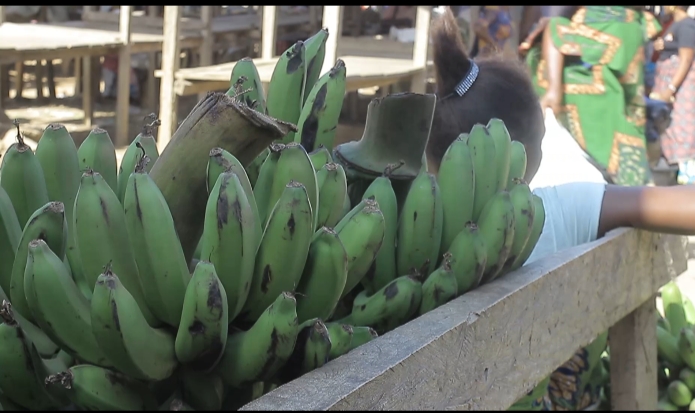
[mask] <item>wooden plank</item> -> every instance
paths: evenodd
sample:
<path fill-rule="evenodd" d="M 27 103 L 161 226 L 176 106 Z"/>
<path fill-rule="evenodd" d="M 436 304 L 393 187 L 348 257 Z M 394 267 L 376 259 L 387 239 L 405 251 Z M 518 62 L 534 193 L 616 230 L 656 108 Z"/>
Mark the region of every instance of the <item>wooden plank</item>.
<path fill-rule="evenodd" d="M 214 39 L 212 31 L 213 6 L 201 6 L 201 16 L 204 26 L 202 30 L 202 36 L 203 40 L 200 48 L 199 49 L 200 61 L 199 66 L 208 66 L 213 64 L 213 57 Z M 204 94 L 199 95 L 199 99 L 203 99 Z"/>
<path fill-rule="evenodd" d="M 56 99 L 55 69 L 54 68 L 53 61 L 50 59 L 46 61 L 46 74 L 48 91 L 50 99 Z"/>
<path fill-rule="evenodd" d="M 84 116 L 84 122 L 87 127 L 91 127 L 93 123 L 94 108 L 93 107 L 95 91 L 93 89 L 92 74 L 92 70 L 97 68 L 92 66 L 92 59 L 90 56 L 86 56 L 81 59 L 82 61 L 82 100 Z"/>
<path fill-rule="evenodd" d="M 0 99 L 6 99 L 10 97 L 10 82 L 9 69 L 10 65 L 0 65 L 0 82 L 3 86 L 0 86 Z"/>
<path fill-rule="evenodd" d="M 148 112 L 155 113 L 157 109 L 156 83 L 156 79 L 153 72 L 157 69 L 157 52 L 148 52 L 148 70 L 146 82 L 146 95 L 145 104 Z M 147 15 L 153 17 L 158 17 L 159 6 L 147 6 Z"/>
<path fill-rule="evenodd" d="M 323 8 L 322 26 L 328 29 L 329 35 L 326 42 L 325 49 L 325 55 L 321 74 L 328 72 L 335 64 L 338 56 L 337 51 L 338 40 L 341 36 L 341 18 L 343 6 L 330 6 L 326 5 Z M 350 69 L 349 67 L 346 72 L 349 73 Z"/>
<path fill-rule="evenodd" d="M 655 308 L 655 295 L 622 319 L 609 330 L 610 347 L 620 351 L 611 351 L 611 410 L 649 410 L 656 411 L 658 394 L 657 375 L 657 355 L 656 332 L 654 325 L 656 306 Z"/>
<path fill-rule="evenodd" d="M 37 95 L 37 100 L 43 100 L 45 95 L 44 94 L 44 84 L 43 80 L 44 76 L 44 61 L 45 60 L 41 59 L 36 60 L 35 73 L 35 80 Z"/>
<path fill-rule="evenodd" d="M 277 6 L 262 6 L 262 20 L 261 51 L 261 59 L 269 59 L 275 56 L 276 32 L 276 21 L 278 13 Z"/>
<path fill-rule="evenodd" d="M 120 6 L 120 34 L 121 46 L 119 50 L 118 65 L 116 115 L 116 130 L 115 147 L 127 146 L 129 142 L 129 119 L 130 97 L 131 63 L 131 53 L 130 49 L 131 41 L 132 15 L 132 6 Z"/>
<path fill-rule="evenodd" d="M 535 262 L 460 297 L 267 394 L 245 406 L 242 410 L 505 410 L 577 351 L 651 298 L 661 286 L 686 269 L 685 238 L 627 229 L 611 232 L 599 240 L 562 251 Z M 611 369 L 612 374 L 625 375 Z"/>
<path fill-rule="evenodd" d="M 5 6 L 0 5 L 0 25 L 2 25 L 5 21 Z"/>
<path fill-rule="evenodd" d="M 180 63 L 178 42 L 179 38 L 179 20 L 181 13 L 180 6 L 164 6 L 164 17 L 165 21 L 164 34 L 164 41 L 162 53 L 162 72 L 160 92 L 160 111 L 159 118 L 162 122 L 158 132 L 158 146 L 161 152 L 168 143 L 177 127 L 177 97 L 174 91 L 174 75 L 178 69 Z"/>
<path fill-rule="evenodd" d="M 157 113 L 156 77 L 153 75 L 157 67 L 157 54 L 154 52 L 148 52 L 148 70 L 146 82 L 146 91 L 145 106 L 147 107 L 147 111 L 151 113 Z"/>
<path fill-rule="evenodd" d="M 24 83 L 23 79 L 24 75 L 24 61 L 16 61 L 15 64 L 15 88 L 16 92 L 15 99 L 21 99 L 22 97 L 24 87 Z"/>
<path fill-rule="evenodd" d="M 425 69 L 427 63 L 429 40 L 429 34 L 432 6 L 417 6 L 415 28 L 415 36 L 413 50 L 413 66 Z M 411 78 L 410 91 L 414 93 L 425 93 L 426 87 L 426 71 L 423 70 Z"/>

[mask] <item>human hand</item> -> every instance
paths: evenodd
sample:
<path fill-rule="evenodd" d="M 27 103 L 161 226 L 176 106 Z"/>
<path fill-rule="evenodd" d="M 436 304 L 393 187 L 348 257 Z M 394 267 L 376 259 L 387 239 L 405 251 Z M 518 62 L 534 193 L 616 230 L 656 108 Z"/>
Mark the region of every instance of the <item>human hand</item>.
<path fill-rule="evenodd" d="M 549 89 L 543 96 L 540 100 L 540 104 L 544 114 L 546 109 L 550 109 L 556 117 L 562 112 L 562 96 L 559 92 Z"/>
<path fill-rule="evenodd" d="M 518 52 L 521 56 L 525 56 L 528 51 L 531 47 L 531 45 L 529 42 L 523 41 L 518 47 Z"/>
<path fill-rule="evenodd" d="M 658 51 L 662 51 L 664 48 L 664 42 L 663 38 L 660 37 L 655 40 L 653 45 L 655 50 Z"/>
<path fill-rule="evenodd" d="M 657 92 L 654 92 L 650 93 L 649 97 L 653 99 L 659 100 L 665 102 L 672 103 L 675 101 L 675 97 L 673 91 L 669 89 L 668 89 Z"/>

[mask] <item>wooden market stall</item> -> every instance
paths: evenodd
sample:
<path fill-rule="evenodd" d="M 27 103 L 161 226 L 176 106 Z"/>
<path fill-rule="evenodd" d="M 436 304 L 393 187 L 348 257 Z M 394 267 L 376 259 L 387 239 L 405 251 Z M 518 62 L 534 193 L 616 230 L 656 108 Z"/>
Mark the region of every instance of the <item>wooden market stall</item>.
<path fill-rule="evenodd" d="M 153 71 L 156 66 L 156 54 L 164 48 L 164 19 L 156 14 L 156 6 L 148 6 L 147 15 L 133 14 L 132 6 L 120 6 L 119 14 L 96 11 L 96 6 L 84 6 L 82 20 L 57 23 L 18 24 L 8 23 L 0 25 L 0 64 L 16 63 L 19 72 L 17 90 L 21 90 L 21 74 L 24 61 L 31 60 L 76 59 L 83 63 L 76 65 L 76 79 L 82 78 L 83 104 L 85 123 L 90 127 L 93 121 L 94 99 L 98 91 L 98 76 L 97 59 L 102 56 L 115 53 L 119 55 L 119 79 L 127 79 L 130 71 L 130 56 L 135 53 L 147 53 L 149 57 L 149 74 L 146 106 L 151 110 L 156 110 L 157 100 Z M 177 50 L 190 49 L 199 51 L 199 64 L 209 65 L 214 63 L 215 35 L 227 39 L 247 36 L 260 27 L 260 18 L 256 14 L 215 16 L 218 6 L 202 6 L 200 19 L 179 16 Z M 117 94 L 116 127 L 115 144 L 121 146 L 129 142 L 128 130 L 130 90 L 127 82 L 122 82 Z M 308 15 L 284 15 L 280 23 L 285 25 L 298 24 L 309 21 Z M 9 87 L 5 82 L 1 82 L 0 89 Z M 48 75 L 49 91 L 53 79 Z M 229 47 L 227 43 L 221 42 L 220 47 Z"/>
<path fill-rule="evenodd" d="M 657 410 L 657 361 L 655 315 L 655 295 L 658 289 L 686 269 L 686 238 L 628 229 L 614 230 L 600 240 L 559 252 L 482 286 L 278 388 L 245 406 L 240 410 L 505 410 L 568 359 L 581 347 L 591 342 L 600 334 L 609 329 L 612 410 Z"/>
<path fill-rule="evenodd" d="M 323 72 L 329 69 L 338 57 L 346 61 L 348 90 L 377 86 L 384 86 L 411 79 L 411 91 L 423 93 L 425 89 L 425 79 L 428 51 L 429 26 L 431 18 L 431 6 L 418 6 L 416 22 L 414 45 L 402 45 L 395 41 L 385 41 L 378 50 L 362 38 L 352 38 L 335 35 L 341 33 L 342 6 L 323 6 L 322 26 L 327 28 L 331 34 L 327 40 Z M 158 133 L 158 142 L 161 147 L 166 145 L 176 128 L 176 105 L 177 97 L 228 88 L 230 74 L 235 62 L 216 65 L 184 69 L 175 68 L 176 62 L 162 60 L 162 69 L 154 75 L 162 79 L 160 101 L 160 117 L 162 124 Z M 261 57 L 255 61 L 263 83 L 269 82 L 276 59 L 274 55 L 278 12 L 276 6 L 263 6 L 261 41 Z M 394 57 L 394 51 L 409 49 L 404 56 Z M 170 30 L 168 39 L 176 39 L 174 28 Z M 366 57 L 360 53 L 365 48 L 369 53 Z M 175 51 L 181 46 L 176 45 Z"/>
<path fill-rule="evenodd" d="M 75 59 L 83 63 L 76 66 L 76 78 L 82 78 L 82 94 L 85 123 L 91 127 L 93 116 L 95 96 L 98 92 L 98 82 L 94 82 L 98 76 L 97 59 L 101 56 L 114 53 L 119 53 L 119 78 L 127 78 L 130 73 L 130 54 L 135 53 L 155 53 L 162 49 L 163 35 L 145 26 L 134 27 L 131 17 L 132 6 L 121 6 L 121 13 L 115 16 L 118 20 L 118 24 L 111 24 L 107 22 L 79 21 L 47 24 L 41 23 L 33 24 L 27 23 L 23 24 L 7 23 L 0 25 L 0 63 L 4 64 L 18 62 L 17 90 L 21 90 L 21 70 L 23 62 L 29 60 Z M 117 94 L 116 144 L 127 142 L 128 108 L 130 93 L 127 82 L 122 82 Z M 187 47 L 197 47 L 201 42 L 201 34 L 190 30 L 181 33 L 181 43 Z M 52 82 L 52 76 L 48 75 L 48 81 Z"/>

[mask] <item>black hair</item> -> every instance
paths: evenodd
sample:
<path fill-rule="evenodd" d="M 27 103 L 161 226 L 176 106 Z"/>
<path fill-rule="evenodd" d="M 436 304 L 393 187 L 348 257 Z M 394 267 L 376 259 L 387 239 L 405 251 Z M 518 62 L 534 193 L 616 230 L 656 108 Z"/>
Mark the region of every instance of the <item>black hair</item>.
<path fill-rule="evenodd" d="M 475 124 L 487 124 L 490 119 L 498 118 L 504 121 L 512 139 L 521 142 L 526 148 L 529 166 L 540 163 L 540 143 L 545 132 L 543 116 L 538 99 L 525 66 L 519 60 L 505 60 L 500 56 L 476 59 L 475 63 L 479 66 L 479 74 L 472 86 L 462 97 L 452 93 L 460 81 L 467 75 L 472 63 L 466 52 L 456 20 L 448 6 L 443 15 L 434 22 L 431 33 L 438 100 L 436 106 L 433 123 L 427 149 L 428 159 L 438 165 L 450 144 L 462 133 L 468 133 Z"/>

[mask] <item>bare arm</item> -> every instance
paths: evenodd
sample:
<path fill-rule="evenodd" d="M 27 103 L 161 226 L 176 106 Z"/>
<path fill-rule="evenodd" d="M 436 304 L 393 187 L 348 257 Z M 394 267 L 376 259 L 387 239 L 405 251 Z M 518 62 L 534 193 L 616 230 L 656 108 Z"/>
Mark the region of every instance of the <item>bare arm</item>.
<path fill-rule="evenodd" d="M 549 89 L 560 94 L 562 87 L 562 69 L 564 62 L 564 57 L 553 43 L 551 38 L 550 27 L 546 27 L 543 34 L 543 38 L 542 51 L 543 57 L 547 63 Z"/>
<path fill-rule="evenodd" d="M 612 185 L 607 185 L 602 205 L 599 223 L 598 236 L 602 236 L 608 231 L 621 227 L 631 227 L 660 232 L 687 235 L 695 235 L 695 186 L 649 187 L 628 187 Z"/>

